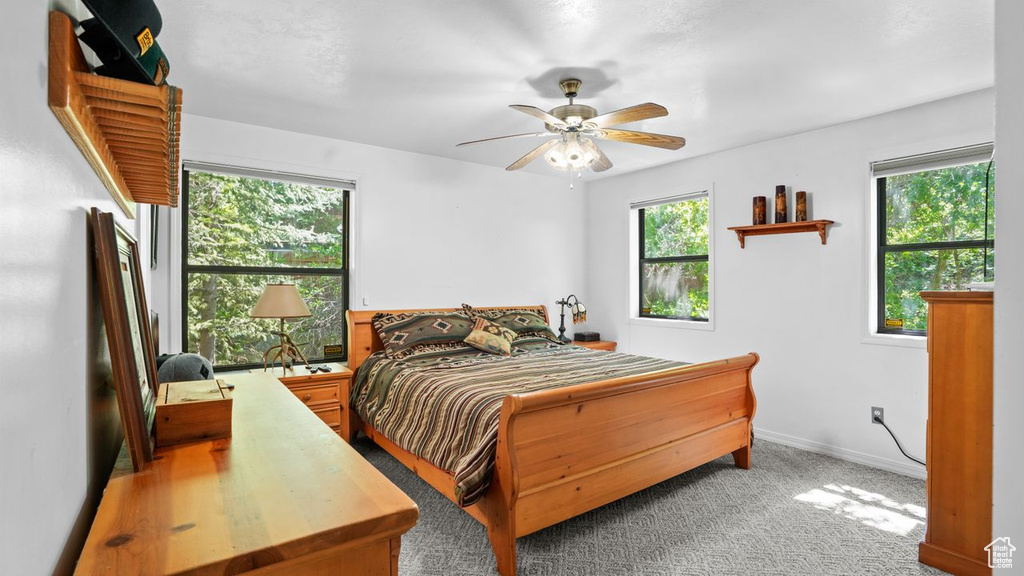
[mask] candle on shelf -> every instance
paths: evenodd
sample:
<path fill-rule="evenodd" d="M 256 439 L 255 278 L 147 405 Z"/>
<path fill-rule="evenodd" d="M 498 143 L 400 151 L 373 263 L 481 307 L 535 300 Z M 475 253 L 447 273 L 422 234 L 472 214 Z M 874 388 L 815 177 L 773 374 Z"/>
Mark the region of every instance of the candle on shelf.
<path fill-rule="evenodd" d="M 786 223 L 788 220 L 788 216 L 786 196 L 786 185 L 776 185 L 775 204 L 775 223 Z"/>
<path fill-rule="evenodd" d="M 795 221 L 800 222 L 807 221 L 807 214 L 806 191 L 798 191 L 796 194 L 796 208 Z"/>
<path fill-rule="evenodd" d="M 766 224 L 766 196 L 755 196 L 753 199 L 753 225 L 762 225 Z"/>

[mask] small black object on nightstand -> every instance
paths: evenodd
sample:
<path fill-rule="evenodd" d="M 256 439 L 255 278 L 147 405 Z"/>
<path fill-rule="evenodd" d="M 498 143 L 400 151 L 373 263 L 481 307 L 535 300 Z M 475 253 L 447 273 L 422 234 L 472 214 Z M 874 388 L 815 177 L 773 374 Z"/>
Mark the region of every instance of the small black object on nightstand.
<path fill-rule="evenodd" d="M 587 331 L 582 332 L 576 332 L 574 335 L 574 340 L 579 341 L 585 342 L 598 341 L 600 340 L 600 334 L 597 332 Z"/>

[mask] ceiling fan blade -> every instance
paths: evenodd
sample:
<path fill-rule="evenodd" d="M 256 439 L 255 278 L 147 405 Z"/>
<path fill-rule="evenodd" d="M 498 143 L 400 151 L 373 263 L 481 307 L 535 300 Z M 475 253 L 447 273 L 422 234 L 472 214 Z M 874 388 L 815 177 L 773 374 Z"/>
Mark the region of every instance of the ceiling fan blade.
<path fill-rule="evenodd" d="M 545 132 L 538 132 L 534 133 L 525 133 L 489 138 L 471 141 L 463 142 L 456 145 L 457 147 L 485 142 L 507 139 L 526 137 L 545 136 L 549 136 L 552 134 Z"/>
<path fill-rule="evenodd" d="M 533 106 L 523 105 L 510 105 L 511 108 L 539 119 L 550 125 L 557 127 L 565 127 L 567 126 L 565 122 L 543 110 Z"/>
<path fill-rule="evenodd" d="M 522 168 L 543 154 L 549 149 L 555 145 L 561 142 L 561 138 L 554 138 L 543 143 L 510 165 L 505 169 L 508 171 L 513 171 Z"/>
<path fill-rule="evenodd" d="M 610 140 L 676 150 L 685 145 L 685 139 L 681 137 L 642 132 L 612 129 L 602 129 L 595 134 L 595 138 L 602 138 Z"/>
<path fill-rule="evenodd" d="M 611 168 L 613 164 L 593 140 L 588 138 L 588 139 L 583 140 L 583 145 L 594 154 L 594 160 L 591 162 L 590 167 L 594 172 L 602 172 Z"/>
<path fill-rule="evenodd" d="M 600 115 L 585 121 L 585 125 L 592 124 L 597 127 L 602 127 L 634 122 L 668 115 L 667 109 L 660 105 L 648 102 Z"/>

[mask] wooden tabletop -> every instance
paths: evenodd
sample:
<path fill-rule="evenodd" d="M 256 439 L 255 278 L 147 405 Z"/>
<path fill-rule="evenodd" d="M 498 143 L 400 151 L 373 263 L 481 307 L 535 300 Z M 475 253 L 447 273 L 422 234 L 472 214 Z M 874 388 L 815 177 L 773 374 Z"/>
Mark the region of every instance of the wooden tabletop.
<path fill-rule="evenodd" d="M 584 347 L 591 349 L 598 350 L 614 351 L 617 347 L 617 341 L 612 341 L 602 340 L 582 341 L 573 340 L 568 344 Z"/>
<path fill-rule="evenodd" d="M 995 294 L 991 291 L 921 291 L 919 294 L 921 298 L 929 302 L 948 301 L 959 301 L 992 302 Z"/>
<path fill-rule="evenodd" d="M 339 363 L 314 363 L 315 366 L 326 365 L 332 370 L 329 372 L 320 372 L 312 373 L 303 365 L 294 366 L 284 371 L 279 367 L 275 367 L 272 371 L 268 368 L 265 373 L 274 375 L 276 378 L 285 379 L 291 382 L 300 381 L 306 379 L 310 380 L 337 379 L 339 375 L 343 375 L 351 377 L 352 373 L 347 367 Z M 264 373 L 262 369 L 258 368 L 251 371 L 254 373 Z"/>
<path fill-rule="evenodd" d="M 360 456 L 270 373 L 231 374 L 224 379 L 234 385 L 233 438 L 166 447 L 156 451 L 154 461 L 138 474 L 115 473 L 108 484 L 76 571 L 80 574 L 233 574 L 373 537 L 398 536 L 415 525 L 419 512 L 416 504 Z"/>

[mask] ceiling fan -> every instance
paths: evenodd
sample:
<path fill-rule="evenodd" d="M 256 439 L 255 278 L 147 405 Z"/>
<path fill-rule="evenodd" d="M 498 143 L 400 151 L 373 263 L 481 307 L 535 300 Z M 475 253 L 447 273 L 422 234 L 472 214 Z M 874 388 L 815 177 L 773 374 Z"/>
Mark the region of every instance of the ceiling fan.
<path fill-rule="evenodd" d="M 456 145 L 461 146 L 514 138 L 556 136 L 538 146 L 505 168 L 510 171 L 520 169 L 543 154 L 549 166 L 560 170 L 580 172 L 588 167 L 597 173 L 612 168 L 612 163 L 596 144 L 595 140 L 603 139 L 675 150 L 685 145 L 685 139 L 681 137 L 609 128 L 617 125 L 665 116 L 669 113 L 663 106 L 649 102 L 599 115 L 594 107 L 574 103 L 582 82 L 578 79 L 562 79 L 559 84 L 569 104 L 556 107 L 548 112 L 534 106 L 514 105 L 510 107 L 545 122 L 546 132 L 524 133 L 465 142 Z"/>

